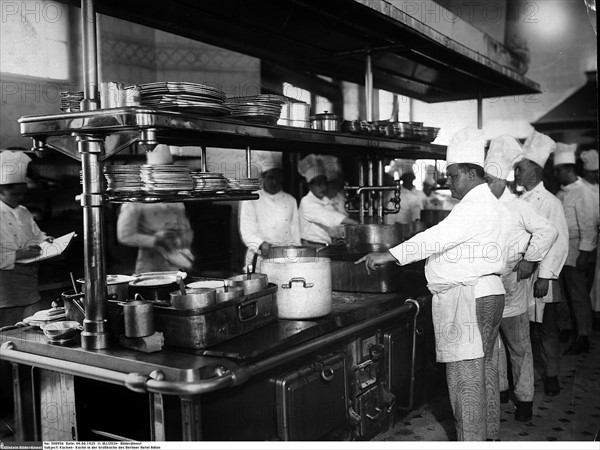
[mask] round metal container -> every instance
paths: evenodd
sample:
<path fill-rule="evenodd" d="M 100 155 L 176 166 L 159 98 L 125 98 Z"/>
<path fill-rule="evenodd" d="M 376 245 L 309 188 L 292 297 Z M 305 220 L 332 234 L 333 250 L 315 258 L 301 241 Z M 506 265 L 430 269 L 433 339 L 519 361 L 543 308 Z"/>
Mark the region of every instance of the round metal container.
<path fill-rule="evenodd" d="M 311 124 L 311 128 L 316 130 L 333 131 L 340 131 L 340 121 L 339 117 L 326 111 L 324 113 L 316 114 L 310 117 Z"/>
<path fill-rule="evenodd" d="M 239 286 L 223 286 L 215 289 L 216 293 L 216 302 L 221 303 L 241 297 L 244 295 L 244 291 L 243 287 Z"/>
<path fill-rule="evenodd" d="M 153 303 L 148 301 L 138 300 L 119 303 L 123 306 L 124 322 L 124 333 L 126 337 L 135 338 L 149 336 L 154 333 L 154 318 Z"/>
<path fill-rule="evenodd" d="M 227 286 L 241 286 L 244 291 L 244 295 L 248 295 L 263 290 L 267 287 L 268 281 L 267 276 L 263 273 L 254 273 L 252 274 L 247 274 L 239 275 L 227 278 L 225 282 Z"/>
<path fill-rule="evenodd" d="M 345 225 L 345 233 L 346 245 L 351 248 L 366 245 L 378 245 L 392 247 L 402 242 L 402 228 L 397 224 L 391 225 L 369 224 L 361 224 L 359 225 Z"/>
<path fill-rule="evenodd" d="M 181 310 L 186 310 L 202 308 L 216 304 L 216 290 L 208 288 L 194 288 L 192 289 L 185 289 L 186 295 L 182 295 L 181 291 L 177 290 L 170 293 L 171 305 L 173 308 Z"/>
<path fill-rule="evenodd" d="M 264 260 L 261 268 L 268 276 L 270 281 L 277 285 L 278 289 L 276 294 L 278 317 L 284 319 L 301 320 L 324 316 L 331 313 L 333 307 L 332 294 L 331 265 L 329 258 L 301 258 L 296 262 L 290 262 L 284 258 Z"/>

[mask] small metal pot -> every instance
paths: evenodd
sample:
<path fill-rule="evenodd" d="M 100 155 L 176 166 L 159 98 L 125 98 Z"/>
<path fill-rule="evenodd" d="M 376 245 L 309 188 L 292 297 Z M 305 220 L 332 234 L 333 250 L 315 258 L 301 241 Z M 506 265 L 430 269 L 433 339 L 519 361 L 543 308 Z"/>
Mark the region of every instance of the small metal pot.
<path fill-rule="evenodd" d="M 340 131 L 340 118 L 332 113 L 324 112 L 310 117 L 311 124 L 311 128 L 316 130 L 333 131 Z"/>
<path fill-rule="evenodd" d="M 226 279 L 225 282 L 227 286 L 239 286 L 243 287 L 244 295 L 248 295 L 263 290 L 267 287 L 268 282 L 267 275 L 260 273 L 253 273 L 247 274 L 234 276 Z"/>
<path fill-rule="evenodd" d="M 242 297 L 244 294 L 244 290 L 242 286 L 223 286 L 215 289 L 216 293 L 216 302 L 221 303 L 238 298 Z"/>
<path fill-rule="evenodd" d="M 134 301 L 118 303 L 123 307 L 124 323 L 124 333 L 126 337 L 135 338 L 143 337 L 152 335 L 154 332 L 154 318 L 153 303 L 145 300 L 134 300 Z"/>
<path fill-rule="evenodd" d="M 186 294 L 183 296 L 180 290 L 174 291 L 170 293 L 171 305 L 174 308 L 180 310 L 188 310 L 202 308 L 216 304 L 216 290 L 208 288 L 194 288 L 185 290 Z"/>

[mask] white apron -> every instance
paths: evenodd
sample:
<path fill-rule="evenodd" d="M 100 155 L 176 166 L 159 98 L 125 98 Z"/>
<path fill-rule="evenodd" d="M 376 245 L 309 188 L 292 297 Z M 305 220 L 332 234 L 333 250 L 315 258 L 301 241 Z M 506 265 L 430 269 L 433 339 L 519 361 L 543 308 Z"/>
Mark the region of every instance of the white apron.
<path fill-rule="evenodd" d="M 432 315 L 434 327 L 436 348 L 436 357 L 438 362 L 453 362 L 484 357 L 482 338 L 477 325 L 476 306 L 474 290 L 478 280 L 465 283 L 431 283 L 427 285 L 433 295 L 432 304 Z"/>

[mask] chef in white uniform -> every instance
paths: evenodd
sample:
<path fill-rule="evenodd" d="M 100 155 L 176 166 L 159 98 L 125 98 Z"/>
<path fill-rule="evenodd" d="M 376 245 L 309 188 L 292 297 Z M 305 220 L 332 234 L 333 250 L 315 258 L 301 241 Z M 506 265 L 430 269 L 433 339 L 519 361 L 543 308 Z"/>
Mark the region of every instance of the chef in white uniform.
<path fill-rule="evenodd" d="M 282 184 L 283 173 L 281 167 L 281 158 L 275 158 L 264 165 L 262 173 L 262 189 L 258 191 L 259 200 L 241 202 L 239 213 L 239 228 L 241 238 L 247 248 L 245 262 L 246 266 L 251 263 L 255 254 L 259 255 L 255 270 L 259 270 L 262 258 L 268 256 L 270 246 L 300 246 L 300 227 L 297 202 L 294 197 L 283 191 Z"/>
<path fill-rule="evenodd" d="M 575 167 L 576 160 L 575 153 L 577 145 L 559 143 L 554 154 L 554 169 L 556 177 L 562 186 L 557 196 L 562 203 L 567 223 L 569 236 L 569 246 L 567 259 L 561 273 L 566 302 L 561 305 L 559 325 L 560 329 L 570 329 L 572 324 L 577 337 L 566 353 L 573 354 L 585 353 L 589 352 L 589 336 L 592 330 L 592 310 L 589 289 L 591 282 L 587 277 L 588 265 L 592 263 L 597 245 L 598 229 L 598 205 L 590 188 L 585 185 L 580 177 L 576 176 Z"/>
<path fill-rule="evenodd" d="M 400 161 L 399 168 L 401 172 L 400 178 L 401 182 L 400 195 L 400 209 L 399 213 L 386 215 L 385 220 L 385 224 L 392 224 L 396 223 L 403 224 L 408 224 L 420 220 L 421 212 L 424 208 L 424 195 L 422 191 L 417 190 L 413 183 L 416 178 L 413 169 L 413 161 L 409 160 Z M 388 200 L 394 195 L 392 191 L 387 191 L 386 200 Z"/>
<path fill-rule="evenodd" d="M 504 219 L 508 212 L 492 194 L 483 179 L 484 150 L 485 140 L 482 131 L 471 127 L 457 132 L 447 150 L 449 184 L 453 197 L 461 200 L 443 221 L 384 253 L 371 253 L 355 262 L 364 262 L 368 271 L 393 261 L 403 265 L 427 258 L 425 272 L 429 290 L 433 293 L 432 309 L 436 346 L 437 362 L 446 362 L 448 387 L 459 440 L 476 440 L 499 439 L 498 349 L 497 338 L 504 305 L 504 289 L 500 276 L 505 267 L 508 232 Z"/>
<path fill-rule="evenodd" d="M 583 162 L 584 175 L 582 179 L 585 185 L 589 187 L 593 194 L 595 199 L 596 209 L 598 213 L 600 209 L 598 176 L 599 172 L 599 156 L 597 150 L 588 150 L 582 152 L 580 156 Z M 593 311 L 598 316 L 600 312 L 600 246 L 597 246 L 597 251 L 595 269 L 593 272 L 593 283 L 590 293 Z M 596 317 L 594 320 L 600 322 L 600 317 Z"/>
<path fill-rule="evenodd" d="M 125 245 L 139 248 L 135 269 L 136 273 L 160 271 L 171 271 L 191 268 L 193 264 L 193 257 L 190 249 L 193 237 L 193 233 L 183 203 L 127 203 L 122 205 L 117 222 L 117 237 L 119 242 Z M 172 164 L 173 160 L 168 145 L 158 145 L 153 151 L 147 153 L 147 163 L 157 165 Z"/>
<path fill-rule="evenodd" d="M 27 191 L 27 182 L 26 178 L 27 168 L 31 160 L 24 152 L 4 150 L 0 152 L 0 326 L 13 325 L 24 318 L 32 315 L 40 309 L 40 295 L 38 289 L 38 263 L 20 264 L 19 260 L 38 256 L 41 251 L 39 244 L 43 241 L 52 239 L 39 229 L 28 209 L 21 204 Z"/>
<path fill-rule="evenodd" d="M 506 218 L 509 225 L 509 240 L 507 264 L 502 274 L 502 281 L 506 291 L 504 309 L 500 329 L 501 334 L 510 354 L 516 404 L 515 420 L 526 422 L 531 421 L 534 390 L 534 370 L 532 349 L 529 330 L 528 299 L 526 291 L 531 286 L 525 280 L 531 276 L 535 267 L 547 254 L 558 235 L 556 228 L 547 220 L 538 214 L 530 204 L 512 194 L 506 185 L 508 176 L 515 163 L 522 158 L 522 150 L 520 144 L 510 135 L 502 135 L 492 140 L 485 161 L 485 179 L 492 192 L 510 213 Z M 499 359 L 500 377 L 500 391 L 508 394 L 507 362 L 503 344 Z"/>
<path fill-rule="evenodd" d="M 304 176 L 308 185 L 309 191 L 301 200 L 299 209 L 301 238 L 303 245 L 322 247 L 332 244 L 332 236 L 336 236 L 338 227 L 345 224 L 356 224 L 357 222 L 344 213 L 337 211 L 331 200 L 326 196 L 327 190 L 327 182 L 326 169 L 321 158 L 316 155 L 310 154 L 299 162 L 298 169 L 299 173 Z"/>
<path fill-rule="evenodd" d="M 527 290 L 529 314 L 530 321 L 535 322 L 533 332 L 539 335 L 540 352 L 544 368 L 544 389 L 546 395 L 555 396 L 560 392 L 558 377 L 560 356 L 559 351 L 559 337 L 557 309 L 562 297 L 558 279 L 567 256 L 568 246 L 568 232 L 564 212 L 560 201 L 544 187 L 542 180 L 543 168 L 556 145 L 552 139 L 534 130 L 523 145 L 523 159 L 515 165 L 515 179 L 518 185 L 524 187 L 525 191 L 521 198 L 534 207 L 536 211 L 556 227 L 559 235 L 550 250 L 542 260 L 533 276 L 526 281 L 531 285 Z"/>

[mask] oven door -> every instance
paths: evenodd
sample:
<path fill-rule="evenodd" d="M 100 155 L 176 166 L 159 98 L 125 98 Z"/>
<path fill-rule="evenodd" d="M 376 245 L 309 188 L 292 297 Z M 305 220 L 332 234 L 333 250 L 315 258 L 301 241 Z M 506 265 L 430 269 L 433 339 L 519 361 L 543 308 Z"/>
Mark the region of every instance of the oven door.
<path fill-rule="evenodd" d="M 347 423 L 347 382 L 346 367 L 344 354 L 340 353 L 332 356 L 321 358 L 315 362 L 283 375 L 275 379 L 278 431 L 279 438 L 283 440 L 317 440 L 328 432 L 333 430 Z"/>

